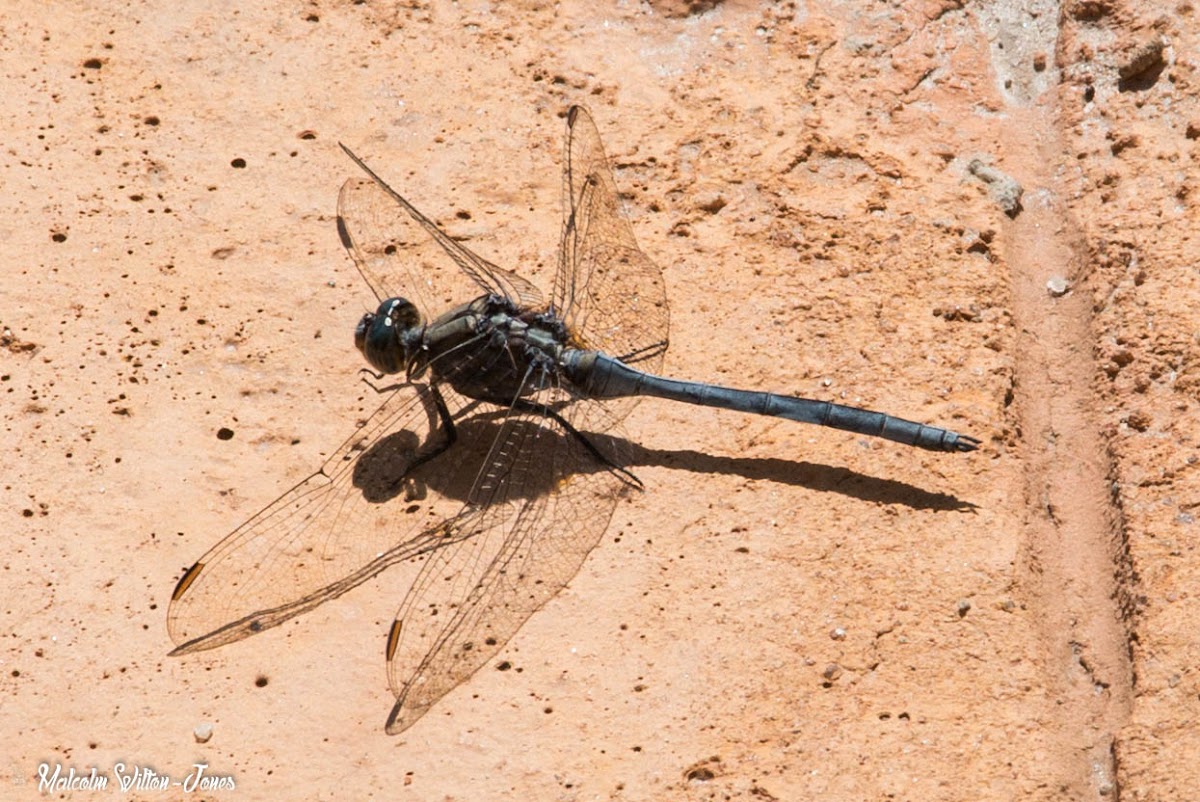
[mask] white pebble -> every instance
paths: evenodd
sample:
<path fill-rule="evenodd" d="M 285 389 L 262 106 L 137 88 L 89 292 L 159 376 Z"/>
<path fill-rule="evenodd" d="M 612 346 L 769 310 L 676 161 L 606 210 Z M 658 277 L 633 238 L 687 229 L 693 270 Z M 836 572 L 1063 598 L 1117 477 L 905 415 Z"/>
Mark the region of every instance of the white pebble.
<path fill-rule="evenodd" d="M 214 728 L 210 722 L 205 722 L 198 725 L 194 728 L 194 734 L 195 740 L 199 743 L 207 743 L 211 738 L 213 734 Z"/>
<path fill-rule="evenodd" d="M 1050 294 L 1055 297 L 1060 297 L 1065 294 L 1070 288 L 1069 282 L 1064 278 L 1060 276 L 1054 276 L 1047 281 L 1046 287 Z"/>

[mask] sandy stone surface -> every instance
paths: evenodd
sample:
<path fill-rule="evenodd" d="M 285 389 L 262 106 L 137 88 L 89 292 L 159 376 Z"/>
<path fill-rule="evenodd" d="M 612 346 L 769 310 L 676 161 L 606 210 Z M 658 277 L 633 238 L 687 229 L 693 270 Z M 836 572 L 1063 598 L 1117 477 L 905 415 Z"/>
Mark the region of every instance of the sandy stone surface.
<path fill-rule="evenodd" d="M 0 574 L 0 800 L 40 798 L 39 767 L 65 781 L 48 793 L 66 799 L 773 800 L 1183 800 L 1200 788 L 1199 530 L 1200 364 L 1198 13 L 1194 4 L 1077 0 L 1060 3 L 472 2 L 376 2 L 51 4 L 12 0 L 0 25 L 4 111 L 0 387 L 3 392 L 5 553 Z M 232 529 L 317 468 L 380 402 L 360 380 L 352 327 L 376 303 L 335 232 L 338 187 L 357 170 L 336 145 L 349 144 L 405 196 L 470 248 L 548 288 L 556 262 L 565 110 L 586 103 L 601 130 L 639 245 L 662 267 L 672 314 L 668 375 L 866 406 L 980 437 L 979 452 L 947 455 L 800 424 L 645 399 L 624 423 L 645 491 L 624 499 L 579 574 L 486 665 L 397 738 L 382 730 L 391 703 L 383 645 L 413 572 L 399 567 L 282 626 L 210 652 L 168 658 L 167 605 L 182 572 Z M 182 783 L 199 763 L 234 789 L 151 788 L 145 771 Z M 96 771 L 107 790 L 65 786 Z M 142 787 L 117 787 L 138 766 Z"/>

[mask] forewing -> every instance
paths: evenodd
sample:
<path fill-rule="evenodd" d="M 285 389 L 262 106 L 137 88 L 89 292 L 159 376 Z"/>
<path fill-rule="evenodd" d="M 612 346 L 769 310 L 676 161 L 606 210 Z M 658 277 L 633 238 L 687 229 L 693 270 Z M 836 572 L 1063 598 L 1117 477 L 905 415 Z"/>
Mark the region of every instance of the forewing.
<path fill-rule="evenodd" d="M 462 508 L 466 490 L 427 483 L 435 465 L 454 472 L 457 455 L 449 449 L 430 389 L 422 385 L 407 385 L 393 392 L 357 433 L 343 444 L 321 468 L 227 536 L 185 572 L 173 593 L 168 615 L 169 632 L 179 654 L 216 647 L 267 629 L 345 592 L 392 565 L 440 546 L 444 531 L 438 525 Z M 462 399 L 452 394 L 445 399 L 452 412 L 463 405 Z"/>
<path fill-rule="evenodd" d="M 386 729 L 394 735 L 408 728 L 436 702 L 489 661 L 538 608 L 555 596 L 576 574 L 585 558 L 602 536 L 620 496 L 632 486 L 560 425 L 536 412 L 511 411 L 495 437 L 463 515 L 451 523 L 447 546 L 428 555 L 418 578 L 404 600 L 387 640 L 389 680 L 397 699 Z M 581 400 L 569 407 L 574 424 L 602 432 L 615 425 L 597 401 Z M 552 406 L 563 400 L 558 390 L 543 393 L 543 401 Z"/>
<path fill-rule="evenodd" d="M 370 178 L 349 178 L 340 190 L 338 206 L 338 230 L 341 240 L 379 300 L 399 296 L 414 301 L 428 321 L 449 307 L 455 306 L 485 293 L 506 297 L 523 307 L 536 308 L 544 303 L 540 291 L 526 280 L 483 259 L 452 238 L 397 193 L 348 149 L 342 146 L 349 156 Z"/>
<path fill-rule="evenodd" d="M 555 307 L 586 347 L 603 351 L 651 373 L 660 371 L 668 340 L 669 316 L 662 270 L 639 249 L 630 224 L 624 215 L 614 179 L 595 124 L 586 110 L 576 105 L 567 112 L 568 132 L 564 156 L 564 226 L 560 245 L 559 264 L 553 294 Z"/>

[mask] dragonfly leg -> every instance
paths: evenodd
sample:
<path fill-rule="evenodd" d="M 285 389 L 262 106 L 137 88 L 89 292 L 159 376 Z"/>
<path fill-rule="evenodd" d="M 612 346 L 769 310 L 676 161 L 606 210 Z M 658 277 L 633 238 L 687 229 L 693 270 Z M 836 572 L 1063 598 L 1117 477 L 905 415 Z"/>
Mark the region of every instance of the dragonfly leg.
<path fill-rule="evenodd" d="M 377 394 L 382 394 L 391 392 L 404 386 L 410 382 L 407 381 L 381 386 L 377 386 L 372 380 L 376 382 L 383 380 L 388 374 L 377 372 L 367 368 L 360 368 L 359 374 L 368 374 L 360 379 Z"/>
<path fill-rule="evenodd" d="M 395 481 L 394 486 L 398 488 L 414 470 L 444 453 L 457 441 L 457 431 L 447 405 L 436 385 L 428 385 L 428 392 L 422 394 L 423 400 L 427 402 L 431 397 L 437 414 L 440 419 L 442 429 L 445 435 L 444 440 L 428 453 L 422 455 L 413 461 L 404 474 Z"/>
<path fill-rule="evenodd" d="M 513 405 L 515 409 L 537 414 L 555 421 L 567 433 L 576 439 L 599 461 L 616 473 L 632 486 L 644 491 L 644 485 L 630 470 L 618 465 L 600 451 L 584 434 L 579 431 L 556 411 L 547 405 L 539 405 L 522 398 L 517 398 Z"/>

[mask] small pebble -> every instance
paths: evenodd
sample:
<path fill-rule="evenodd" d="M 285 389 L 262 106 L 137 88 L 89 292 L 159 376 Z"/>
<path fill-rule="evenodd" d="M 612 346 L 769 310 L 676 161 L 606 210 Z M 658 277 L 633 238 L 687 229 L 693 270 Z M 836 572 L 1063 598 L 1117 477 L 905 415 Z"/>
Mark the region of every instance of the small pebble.
<path fill-rule="evenodd" d="M 1127 53 L 1123 61 L 1118 67 L 1118 74 L 1121 79 L 1126 80 L 1136 77 L 1158 66 L 1163 63 L 1163 54 L 1166 44 L 1162 36 L 1157 34 L 1144 41 Z"/>
<path fill-rule="evenodd" d="M 1144 411 L 1139 409 L 1135 409 L 1129 413 L 1126 419 L 1127 425 L 1132 429 L 1139 432 L 1145 432 L 1150 428 L 1152 421 L 1151 417 Z"/>
<path fill-rule="evenodd" d="M 715 214 L 725 207 L 728 202 L 724 196 L 720 192 L 713 190 L 705 190 L 698 193 L 695 197 L 695 204 L 698 209 L 710 214 Z"/>
<path fill-rule="evenodd" d="M 993 199 L 1009 217 L 1014 217 L 1020 212 L 1023 189 L 1019 182 L 1001 171 L 987 164 L 980 159 L 974 159 L 967 165 L 970 173 L 989 185 L 989 191 Z"/>
<path fill-rule="evenodd" d="M 1060 297 L 1068 292 L 1070 288 L 1070 283 L 1064 278 L 1060 276 L 1054 276 L 1048 280 L 1046 286 L 1049 293 L 1055 297 Z"/>
<path fill-rule="evenodd" d="M 199 743 L 207 743 L 211 738 L 213 734 L 214 728 L 211 723 L 206 722 L 198 725 L 194 728 L 194 734 L 195 740 Z"/>
<path fill-rule="evenodd" d="M 840 641 L 845 639 L 846 635 L 845 629 L 841 627 L 837 627 L 830 631 L 830 635 L 831 639 Z"/>
<path fill-rule="evenodd" d="M 828 681 L 833 681 L 842 675 L 842 668 L 837 663 L 829 663 L 822 672 L 822 676 Z"/>
<path fill-rule="evenodd" d="M 957 604 L 957 610 L 959 617 L 964 617 L 971 608 L 971 602 L 965 599 L 961 599 Z"/>

